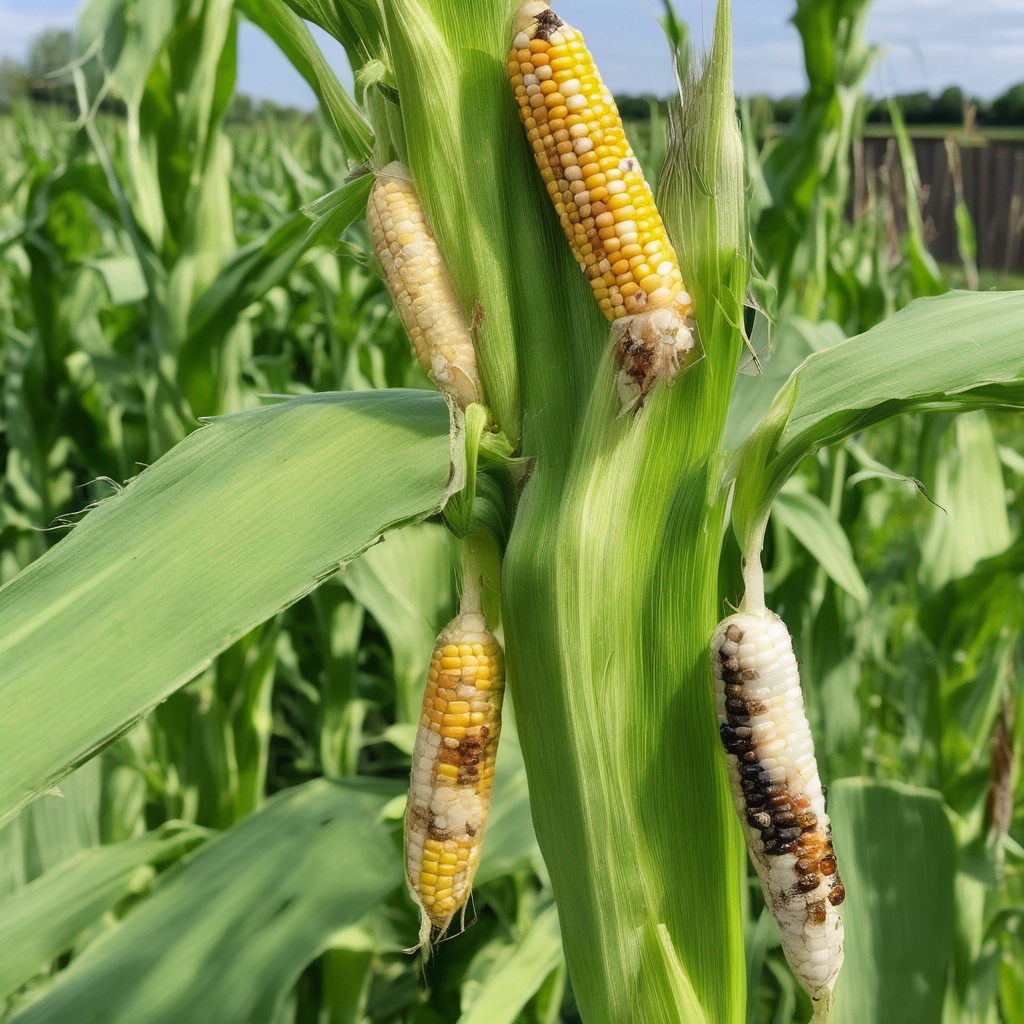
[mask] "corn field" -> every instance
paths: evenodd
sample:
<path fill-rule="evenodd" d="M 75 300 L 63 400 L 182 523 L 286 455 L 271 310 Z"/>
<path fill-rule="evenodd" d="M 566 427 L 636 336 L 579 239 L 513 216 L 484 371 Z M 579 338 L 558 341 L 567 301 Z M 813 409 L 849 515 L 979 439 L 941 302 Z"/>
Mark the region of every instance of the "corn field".
<path fill-rule="evenodd" d="M 579 33 L 536 0 L 194 0 L 86 0 L 66 76 L 79 113 L 24 104 L 0 118 L 0 1021 L 27 1024 L 1024 1024 L 1024 644 L 1024 292 L 953 289 L 951 281 L 977 282 L 975 236 L 961 195 L 957 212 L 959 267 L 940 266 L 929 253 L 913 147 L 893 103 L 907 230 L 895 232 L 891 192 L 868 188 L 851 221 L 851 148 L 861 137 L 875 52 L 864 35 L 870 0 L 794 0 L 809 86 L 790 125 L 769 134 L 732 85 L 732 5 L 719 0 L 705 53 L 668 2 L 659 11 L 680 84 L 668 116 L 620 129 Z M 228 123 L 241 21 L 265 31 L 318 96 L 319 111 L 304 122 Z M 355 77 L 346 91 L 317 46 L 310 21 L 341 42 Z"/>

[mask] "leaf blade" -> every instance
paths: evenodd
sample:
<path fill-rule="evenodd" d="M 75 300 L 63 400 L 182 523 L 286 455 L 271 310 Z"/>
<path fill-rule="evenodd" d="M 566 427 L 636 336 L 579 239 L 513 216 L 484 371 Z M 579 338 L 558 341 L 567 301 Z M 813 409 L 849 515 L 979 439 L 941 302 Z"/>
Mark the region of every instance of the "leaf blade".
<path fill-rule="evenodd" d="M 196 673 L 231 642 L 307 592 L 388 529 L 435 513 L 445 500 L 450 470 L 447 410 L 440 396 L 417 390 L 314 395 L 226 417 L 200 429 L 84 519 L 74 531 L 0 591 L 0 696 L 8 712 L 0 725 L 0 815 L 10 814 L 90 755 Z"/>

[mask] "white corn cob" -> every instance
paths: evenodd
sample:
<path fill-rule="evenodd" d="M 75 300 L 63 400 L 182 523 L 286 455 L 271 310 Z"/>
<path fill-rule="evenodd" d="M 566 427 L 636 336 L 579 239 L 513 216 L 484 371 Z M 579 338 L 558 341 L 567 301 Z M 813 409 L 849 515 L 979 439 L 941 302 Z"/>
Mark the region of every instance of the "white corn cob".
<path fill-rule="evenodd" d="M 441 390 L 453 398 L 464 409 L 471 403 L 480 401 L 482 392 L 477 369 L 474 344 L 436 241 L 431 231 L 408 168 L 394 161 L 378 173 L 368 201 L 367 217 L 374 249 L 382 265 L 395 306 L 421 364 Z"/>
<path fill-rule="evenodd" d="M 489 807 L 500 731 L 504 681 L 503 653 L 481 613 L 462 613 L 438 636 L 429 668 L 422 714 L 413 752 L 411 782 L 405 821 L 406 871 L 409 891 L 422 910 L 421 944 L 429 944 L 432 926 L 441 935 L 468 899 L 478 863 Z"/>
<path fill-rule="evenodd" d="M 781 931 L 784 952 L 797 980 L 818 1006 L 818 1020 L 827 1016 L 835 980 L 843 961 L 843 925 L 838 908 L 846 894 L 838 872 L 809 725 L 806 719 L 792 640 L 782 619 L 764 608 L 731 616 L 718 625 L 711 643 L 720 734 L 726 751 L 733 796 L 750 855 L 762 883 L 765 899 Z"/>

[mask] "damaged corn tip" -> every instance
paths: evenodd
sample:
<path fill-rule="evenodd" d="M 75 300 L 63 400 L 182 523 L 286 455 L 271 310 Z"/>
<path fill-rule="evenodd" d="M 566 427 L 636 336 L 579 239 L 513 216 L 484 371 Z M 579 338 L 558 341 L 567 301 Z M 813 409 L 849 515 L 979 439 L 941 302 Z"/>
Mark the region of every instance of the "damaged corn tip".
<path fill-rule="evenodd" d="M 421 943 L 428 943 L 432 927 L 442 934 L 468 899 L 479 858 L 490 802 L 500 730 L 504 682 L 503 651 L 480 614 L 462 614 L 455 618 L 437 638 L 429 668 L 422 713 L 413 754 L 411 782 L 405 821 L 406 876 L 409 889 L 422 911 Z"/>
<path fill-rule="evenodd" d="M 628 362 L 620 351 L 622 367 L 644 393 L 659 377 L 647 381 L 638 364 L 651 363 L 650 371 L 677 372 L 686 353 L 694 346 L 693 304 L 684 286 L 678 261 L 641 168 L 626 139 L 622 120 L 581 36 L 539 0 L 527 0 L 517 15 L 507 69 L 533 155 L 576 259 L 585 272 L 602 312 L 612 322 L 660 310 L 659 327 L 670 327 L 657 333 L 657 343 L 646 356 Z M 647 324 L 634 330 L 634 339 L 645 339 L 656 330 Z"/>
<path fill-rule="evenodd" d="M 394 303 L 420 363 L 440 389 L 464 409 L 471 403 L 480 401 L 482 392 L 478 374 L 474 344 L 436 241 L 431 231 L 408 169 L 396 161 L 378 172 L 368 202 L 367 217 L 374 249 L 382 265 Z"/>
<path fill-rule="evenodd" d="M 843 924 L 838 909 L 846 894 L 839 876 L 822 786 L 817 769 L 811 735 L 804 708 L 791 636 L 780 617 L 766 610 L 758 614 L 735 614 L 718 625 L 711 644 L 720 735 L 727 755 L 732 793 L 750 855 L 761 881 L 764 896 L 781 932 L 784 952 L 797 980 L 816 1003 L 829 1007 L 834 983 L 843 961 Z"/>

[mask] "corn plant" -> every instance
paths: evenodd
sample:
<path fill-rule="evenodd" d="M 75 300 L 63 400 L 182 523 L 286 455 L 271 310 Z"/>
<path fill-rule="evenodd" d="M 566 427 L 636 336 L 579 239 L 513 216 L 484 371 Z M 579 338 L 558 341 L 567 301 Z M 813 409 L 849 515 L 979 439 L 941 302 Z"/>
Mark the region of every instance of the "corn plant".
<path fill-rule="evenodd" d="M 247 0 L 237 8 L 272 36 L 314 88 L 342 148 L 321 144 L 316 175 L 337 188 L 305 211 L 310 183 L 276 144 L 240 171 L 220 122 L 230 89 L 236 10 L 215 2 L 160 5 L 151 22 L 87 9 L 82 44 L 97 62 L 76 69 L 84 116 L 73 163 L 39 185 L 52 191 L 26 205 L 45 214 L 9 244 L 50 256 L 59 226 L 48 196 L 83 180 L 111 252 L 130 254 L 144 297 L 139 318 L 121 317 L 137 369 L 130 392 L 152 463 L 0 590 L 0 683 L 5 697 L 0 788 L 8 848 L 36 849 L 55 785 L 92 795 L 102 783 L 112 815 L 101 867 L 82 856 L 14 882 L 8 939 L 25 950 L 6 975 L 16 1021 L 462 1020 L 563 1020 L 564 955 L 579 1016 L 586 1022 L 806 1019 L 812 1008 L 775 953 L 772 918 L 750 891 L 716 723 L 709 645 L 716 624 L 756 581 L 767 536 L 768 595 L 794 631 L 826 775 L 859 774 L 834 786 L 830 809 L 846 885 L 847 965 L 838 982 L 835 1021 L 973 1020 L 1013 1004 L 1013 894 L 986 902 L 981 869 L 957 872 L 958 846 L 989 842 L 1001 871 L 1013 850 L 1005 811 L 957 837 L 932 786 L 954 807 L 977 808 L 985 738 L 1018 730 L 1005 701 L 1019 616 L 1010 522 L 992 514 L 974 551 L 955 556 L 937 518 L 922 545 L 918 582 L 932 597 L 921 627 L 942 667 L 926 743 L 907 744 L 888 772 L 863 772 L 844 715 L 855 683 L 828 644 L 869 596 L 848 539 L 857 526 L 844 492 L 851 458 L 877 482 L 887 469 L 862 446 L 867 428 L 916 412 L 934 433 L 929 489 L 968 518 L 977 510 L 965 469 L 984 453 L 990 498 L 1000 478 L 984 409 L 1018 410 L 1024 400 L 1024 295 L 955 293 L 917 302 L 860 335 L 816 323 L 837 288 L 819 243 L 840 229 L 842 153 L 854 128 L 862 5 L 853 5 L 836 33 L 823 4 L 799 3 L 805 41 L 830 33 L 850 48 L 828 94 L 813 89 L 800 123 L 827 167 L 802 181 L 798 228 L 769 277 L 798 311 L 765 375 L 742 376 L 753 268 L 747 173 L 755 161 L 734 119 L 729 2 L 719 2 L 711 52 L 683 81 L 672 110 L 657 202 L 696 316 L 700 359 L 622 408 L 622 372 L 599 301 L 574 262 L 523 136 L 505 68 L 515 4 L 488 0 L 467 13 L 446 0 Z M 481 609 L 503 631 L 514 720 L 498 755 L 500 777 L 478 876 L 489 912 L 426 968 L 437 997 L 426 1005 L 413 962 L 400 956 L 417 932 L 395 835 L 425 668 L 437 629 L 450 614 L 455 543 L 482 566 Z M 382 289 L 349 254 L 314 248 L 347 230 L 345 246 L 367 246 L 357 221 L 379 173 L 398 160 L 409 169 L 471 336 L 479 386 L 460 403 L 391 385 L 423 382 L 383 313 Z M 25 348 L 69 336 L 45 332 L 79 254 L 57 249 L 71 270 L 38 270 L 44 297 L 22 321 Z M 39 526 L 71 504 L 67 482 L 46 471 L 60 435 L 39 413 L 26 422 L 51 431 L 35 453 Z M 1007 626 L 995 637 L 970 617 L 945 623 L 982 572 Z M 285 208 L 248 226 L 257 235 L 239 247 L 229 201 L 232 183 Z M 353 97 L 336 82 L 300 16 L 316 22 L 344 45 L 356 77 Z M 129 109 L 126 140 L 105 137 L 93 107 L 103 89 L 116 89 Z M 780 211 L 801 152 L 793 140 L 764 169 Z M 801 244 L 819 262 L 807 289 L 792 287 Z M 60 392 L 70 360 L 52 358 L 38 390 Z M 521 744 L 542 866 L 517 780 Z M 37 970 L 72 948 L 72 966 L 40 980 Z M 277 380 L 297 396 L 252 408 Z M 202 849 L 150 889 L 153 870 Z M 371 677 L 386 645 L 390 691 Z M 192 413 L 228 413 L 189 434 Z M 118 404 L 96 388 L 106 421 Z"/>

